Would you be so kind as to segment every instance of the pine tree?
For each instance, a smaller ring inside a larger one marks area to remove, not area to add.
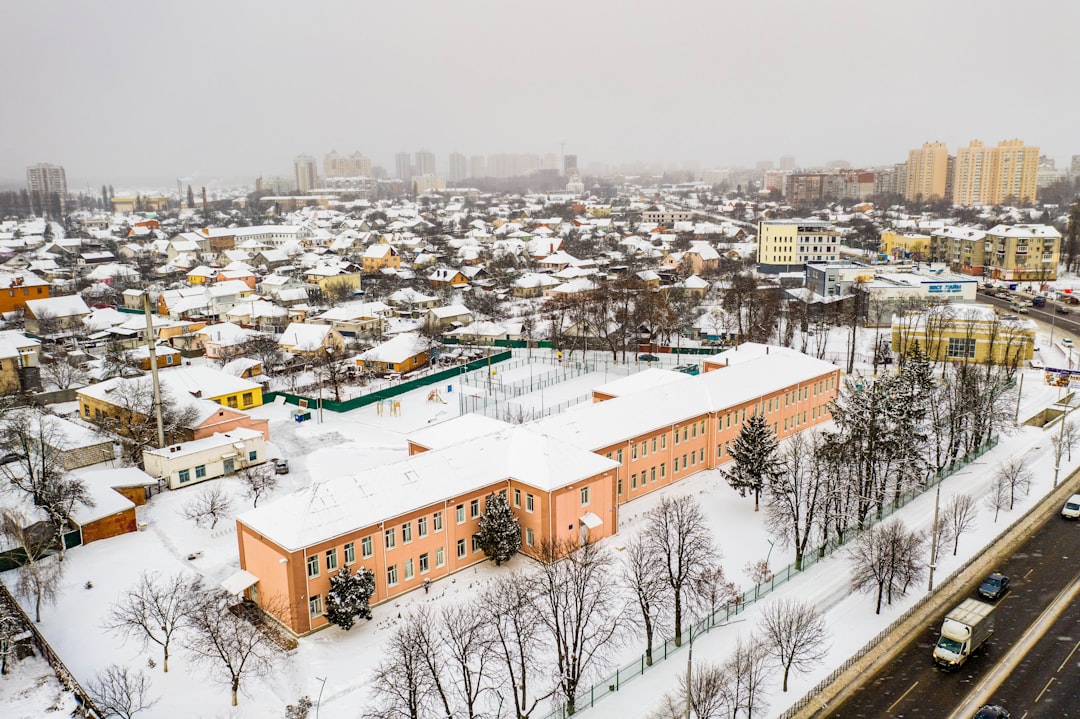
[[[781,462],[777,457],[778,441],[762,415],[755,413],[743,426],[739,434],[728,447],[728,452],[733,459],[733,465],[731,469],[724,472],[725,478],[731,487],[739,491],[740,496],[745,496],[748,490],[753,491],[755,499],[755,511],[759,511],[760,494],[766,482],[780,476],[782,471]]]
[[[355,575],[351,574],[348,567],[344,567],[329,579],[331,587],[326,598],[326,616],[329,621],[347,630],[352,627],[357,617],[371,619],[370,598],[375,589],[374,573],[361,566]]]
[[[485,512],[479,520],[478,535],[478,543],[486,555],[494,559],[497,566],[513,557],[521,547],[521,530],[519,524],[510,507],[506,495],[493,493],[487,496],[485,503]]]

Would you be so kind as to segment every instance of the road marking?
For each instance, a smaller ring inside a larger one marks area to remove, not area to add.
[[[1038,703],[1042,697],[1049,688],[1051,684],[1056,680],[1052,677],[1047,683],[1046,685],[1040,693],[1035,699],[1035,703]]]
[[[917,680],[912,686],[891,705],[888,707],[887,712],[891,713],[894,708],[909,694],[912,692],[919,683]]]
[[[1033,568],[1031,569],[1029,569],[1027,573],[1024,575],[1023,579],[1025,579],[1026,580],[1031,574],[1034,570]]]
[[[1059,667],[1058,672],[1060,672],[1071,659],[1076,652],[1079,647],[1080,649],[1080,641],[1078,641],[1069,654]]]

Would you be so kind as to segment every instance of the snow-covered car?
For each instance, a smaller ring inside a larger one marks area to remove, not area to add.
[[[1080,518],[1080,494],[1073,494],[1066,502],[1061,511],[1061,515],[1065,518],[1070,519],[1075,519]]]

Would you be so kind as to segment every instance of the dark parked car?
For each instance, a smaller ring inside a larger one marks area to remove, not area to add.
[[[997,600],[1009,589],[1009,577],[999,572],[994,572],[984,579],[977,590],[981,596],[991,600]]]
[[[974,714],[974,719],[1010,719],[1010,713],[999,705],[985,705]]]
[[[640,361],[650,362],[654,362],[659,361],[659,357],[655,355],[649,354],[640,354],[637,359]]]

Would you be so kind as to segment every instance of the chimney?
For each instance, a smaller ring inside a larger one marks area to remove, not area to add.
[[[207,208],[207,193],[204,185],[202,188],[202,198],[204,212]]]

